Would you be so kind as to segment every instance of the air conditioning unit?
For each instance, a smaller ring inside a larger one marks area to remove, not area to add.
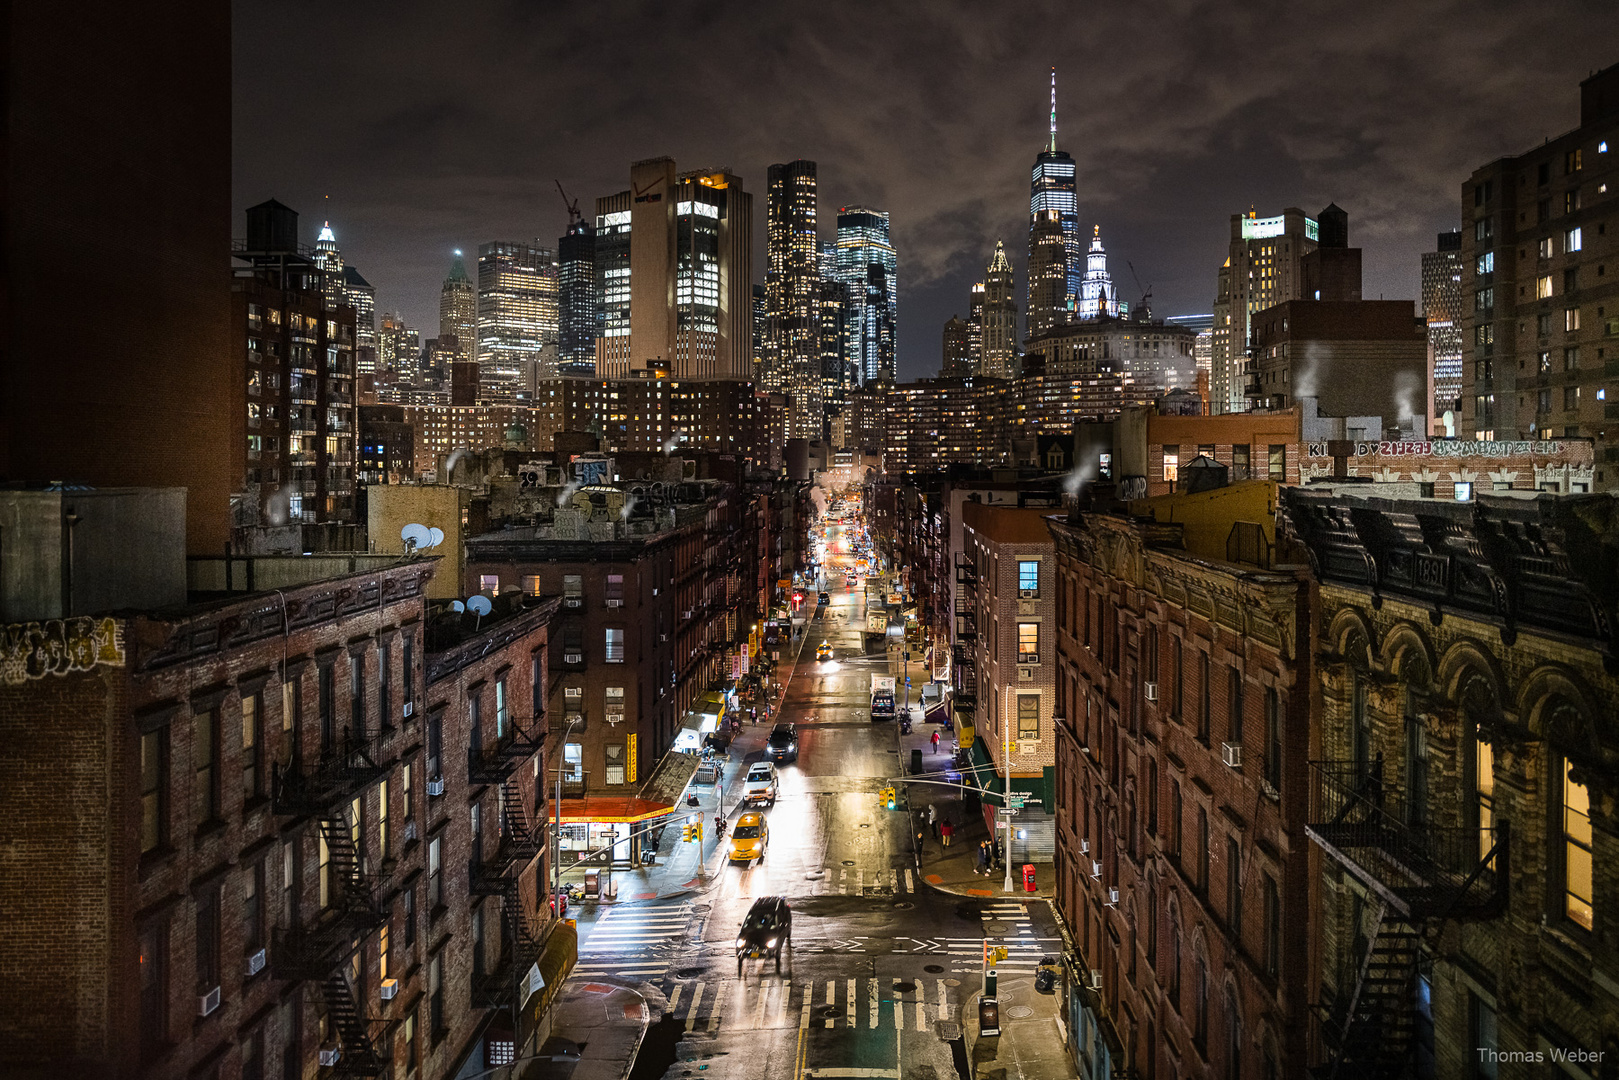
[[[1090,969],[1087,985],[1090,990],[1099,991],[1102,989],[1102,972],[1098,969]]]
[[[1158,689],[1156,681],[1146,681],[1143,688],[1145,700],[1155,703],[1158,699]]]
[[[405,823],[403,833],[403,837],[405,842],[413,841],[417,839],[417,824],[415,820],[410,820]]]
[[[623,600],[618,598],[609,598],[605,601],[607,608],[619,608],[623,606]]]
[[[397,995],[398,985],[397,980],[392,978],[383,980],[380,985],[380,998],[385,1001],[394,999]]]
[[[1107,891],[1108,898],[1105,905],[1111,907],[1117,906],[1119,899],[1119,889],[1110,887]]]
[[[1240,769],[1242,765],[1242,743],[1222,742],[1222,757],[1225,764],[1234,769]]]
[[[667,643],[669,635],[665,632],[659,634],[659,638],[660,642]]]
[[[682,621],[689,621],[693,615],[693,609],[688,609],[683,611],[681,617]]]
[[[1092,865],[1091,878],[1099,880],[1102,874],[1102,866],[1100,862],[1093,860]]]
[[[564,598],[564,606],[568,608],[582,608],[582,597],[572,596],[568,596]]]
[[[427,793],[430,797],[441,797],[444,793],[444,780],[441,778],[434,778],[428,780],[426,785]]]
[[[566,664],[577,664],[583,662],[582,651],[565,651],[563,655],[563,662]]]
[[[341,1058],[341,1048],[333,1048],[331,1049],[321,1049],[319,1053],[319,1064],[323,1067],[329,1067],[336,1066],[339,1062]]]
[[[221,990],[217,986],[205,994],[200,996],[198,1015],[205,1018],[218,1008],[221,1002]]]
[[[413,702],[408,700],[403,703],[402,712],[403,717],[408,718],[413,715],[414,707]]]
[[[1029,599],[1036,598],[1038,594],[1038,589],[1020,589],[1017,596],[1021,599]]]
[[[1019,681],[1032,681],[1034,678],[1034,671],[1032,667],[1028,666],[1018,666],[1018,677]]]
[[[247,975],[251,977],[259,973],[265,967],[267,955],[265,948],[261,948],[247,957]]]
[[[1080,843],[1080,850],[1082,854],[1088,854],[1090,850],[1090,843],[1088,839],[1082,839]]]

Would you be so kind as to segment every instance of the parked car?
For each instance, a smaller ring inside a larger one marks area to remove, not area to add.
[[[791,911],[786,899],[780,896],[759,898],[751,907],[740,929],[736,944],[739,976],[745,959],[752,958],[774,959],[777,972],[781,970],[781,957],[783,950],[791,947]]]
[[[743,803],[766,802],[774,806],[779,792],[778,775],[774,764],[770,762],[757,762],[751,766],[745,778],[742,797]]]
[[[796,761],[798,757],[798,747],[796,731],[793,725],[785,723],[777,723],[771,732],[766,743],[767,754],[773,762]]]
[[[742,862],[762,861],[765,855],[768,842],[768,828],[763,814],[755,811],[741,814],[731,832],[732,842],[729,857],[731,861]]]

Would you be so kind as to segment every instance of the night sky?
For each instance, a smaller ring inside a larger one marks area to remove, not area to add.
[[[398,311],[427,338],[436,334],[438,291],[454,250],[494,239],[535,239],[553,247],[568,220],[555,178],[592,214],[594,197],[625,189],[631,160],[670,155],[682,170],[729,165],[755,197],[755,282],[763,282],[765,167],[803,157],[818,162],[823,239],[831,237],[837,206],[859,202],[890,211],[899,263],[899,366],[902,379],[937,373],[942,321],[960,313],[999,236],[1017,260],[1019,307],[1024,302],[1029,170],[1045,141],[1049,68],[1057,66],[1059,146],[1077,158],[1082,226],[1100,225],[1122,298],[1138,298],[1129,259],[1161,316],[1210,312],[1232,213],[1341,205],[1351,214],[1351,242],[1365,249],[1366,297],[1417,298],[1419,257],[1440,230],[1459,227],[1461,184],[1474,168],[1577,126],[1579,80],[1619,59],[1619,5],[1609,0],[1501,2],[1081,3],[595,3],[245,3],[235,2],[235,233],[245,207],[272,196],[300,211],[306,243],[330,217],[345,257],[376,287],[378,311]]]

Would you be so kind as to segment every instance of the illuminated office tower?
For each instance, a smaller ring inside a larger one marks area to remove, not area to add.
[[[972,285],[969,301],[969,315],[967,319],[967,346],[969,373],[979,373],[983,368],[983,343],[984,309],[986,286],[984,282],[977,282]]]
[[[632,164],[630,189],[596,201],[596,266],[600,335],[595,346],[597,377],[619,378],[638,373],[663,372],[676,379],[753,379],[753,341],[751,195],[743,190],[741,178],[722,170],[677,174],[672,158],[656,158]]]
[[[763,372],[766,389],[787,391],[790,400],[789,437],[820,438],[823,433],[822,363],[819,335],[821,321],[816,168],[814,161],[797,160],[769,166],[767,194],[767,257],[766,290],[771,340]]]
[[[1244,412],[1247,407],[1245,367],[1254,314],[1285,301],[1303,298],[1303,256],[1318,247],[1318,222],[1297,208],[1286,208],[1280,216],[1259,219],[1251,209],[1248,215],[1232,214],[1228,258],[1219,273],[1210,356],[1210,413]]]
[[[419,331],[405,324],[401,316],[385,312],[378,330],[377,341],[376,371],[393,372],[398,381],[411,382],[418,379],[421,347]]]
[[[558,270],[553,250],[525,242],[497,241],[480,245],[478,258],[476,347],[479,370],[480,404],[529,400],[535,379],[555,377],[558,330]]]
[[[942,359],[940,378],[965,378],[972,374],[971,358],[969,351],[969,322],[954,315],[945,323],[942,335]]]
[[[376,334],[374,289],[353,266],[345,263],[328,220],[323,223],[315,247],[314,261],[323,278],[322,290],[329,306],[334,308],[345,304],[355,308],[356,316],[355,355],[359,374],[370,374],[376,369]]]
[[[1421,298],[1428,339],[1431,370],[1432,412],[1438,434],[1452,433],[1460,412],[1459,400],[1462,388],[1462,240],[1460,231],[1438,233],[1436,250],[1421,254]],[[1447,432],[1443,422],[1447,413],[1451,414],[1451,431]]]
[[[895,375],[894,339],[897,335],[897,299],[896,254],[890,238],[890,220],[887,212],[858,206],[840,208],[837,220],[837,278],[849,288],[854,342],[853,357],[861,386],[878,381],[893,382]],[[873,266],[878,267],[883,291],[874,298],[870,290]],[[866,312],[866,306],[874,300],[886,309],[879,313]]]
[[[441,288],[439,315],[438,340],[442,342],[455,341],[450,357],[451,362],[471,360],[476,354],[477,292],[467,274],[460,250],[455,250],[451,268]]]
[[[595,342],[597,334],[597,316],[595,260],[595,228],[589,220],[574,216],[566,233],[558,241],[558,369],[561,374],[593,376],[595,372]]]
[[[819,332],[821,395],[823,408],[829,416],[841,410],[852,387],[850,366],[847,361],[848,353],[850,302],[847,288],[841,281],[819,279]]]
[[[1101,317],[1121,317],[1127,310],[1120,305],[1107,268],[1106,253],[1100,238],[1099,226],[1095,226],[1089,248],[1086,254],[1086,267],[1081,285],[1077,311],[1080,320],[1094,319]]]
[[[1033,227],[1030,240],[1028,338],[1034,341],[1071,321],[1068,303],[1068,259],[1065,238],[1059,216],[1055,211],[1042,211]]]
[[[1064,284],[1060,297],[1031,271],[1028,292],[1028,336],[1032,338],[1072,316],[1078,305],[1084,269],[1084,245],[1077,212],[1076,169],[1074,160],[1068,153],[1057,149],[1055,69],[1051,74],[1051,96],[1048,145],[1037,157],[1031,176],[1029,253],[1031,269],[1035,265],[1038,226],[1046,215],[1054,215],[1062,239]]]
[[[1019,373],[1019,356],[1017,342],[1017,307],[1014,300],[1014,272],[1005,254],[1003,243],[998,240],[987,270],[982,324],[983,358],[978,374],[996,378],[1013,378]]]
[[[754,382],[760,382],[760,377],[757,369],[764,355],[765,343],[768,337],[768,301],[765,287],[761,284],[753,284],[752,289],[752,342],[755,365]]]

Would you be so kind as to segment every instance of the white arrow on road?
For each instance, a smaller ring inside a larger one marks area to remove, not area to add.
[[[938,951],[946,947],[938,941],[932,940],[923,940],[912,938],[906,938],[902,940],[911,940],[916,947],[908,950],[895,950],[913,953],[920,953]]]

